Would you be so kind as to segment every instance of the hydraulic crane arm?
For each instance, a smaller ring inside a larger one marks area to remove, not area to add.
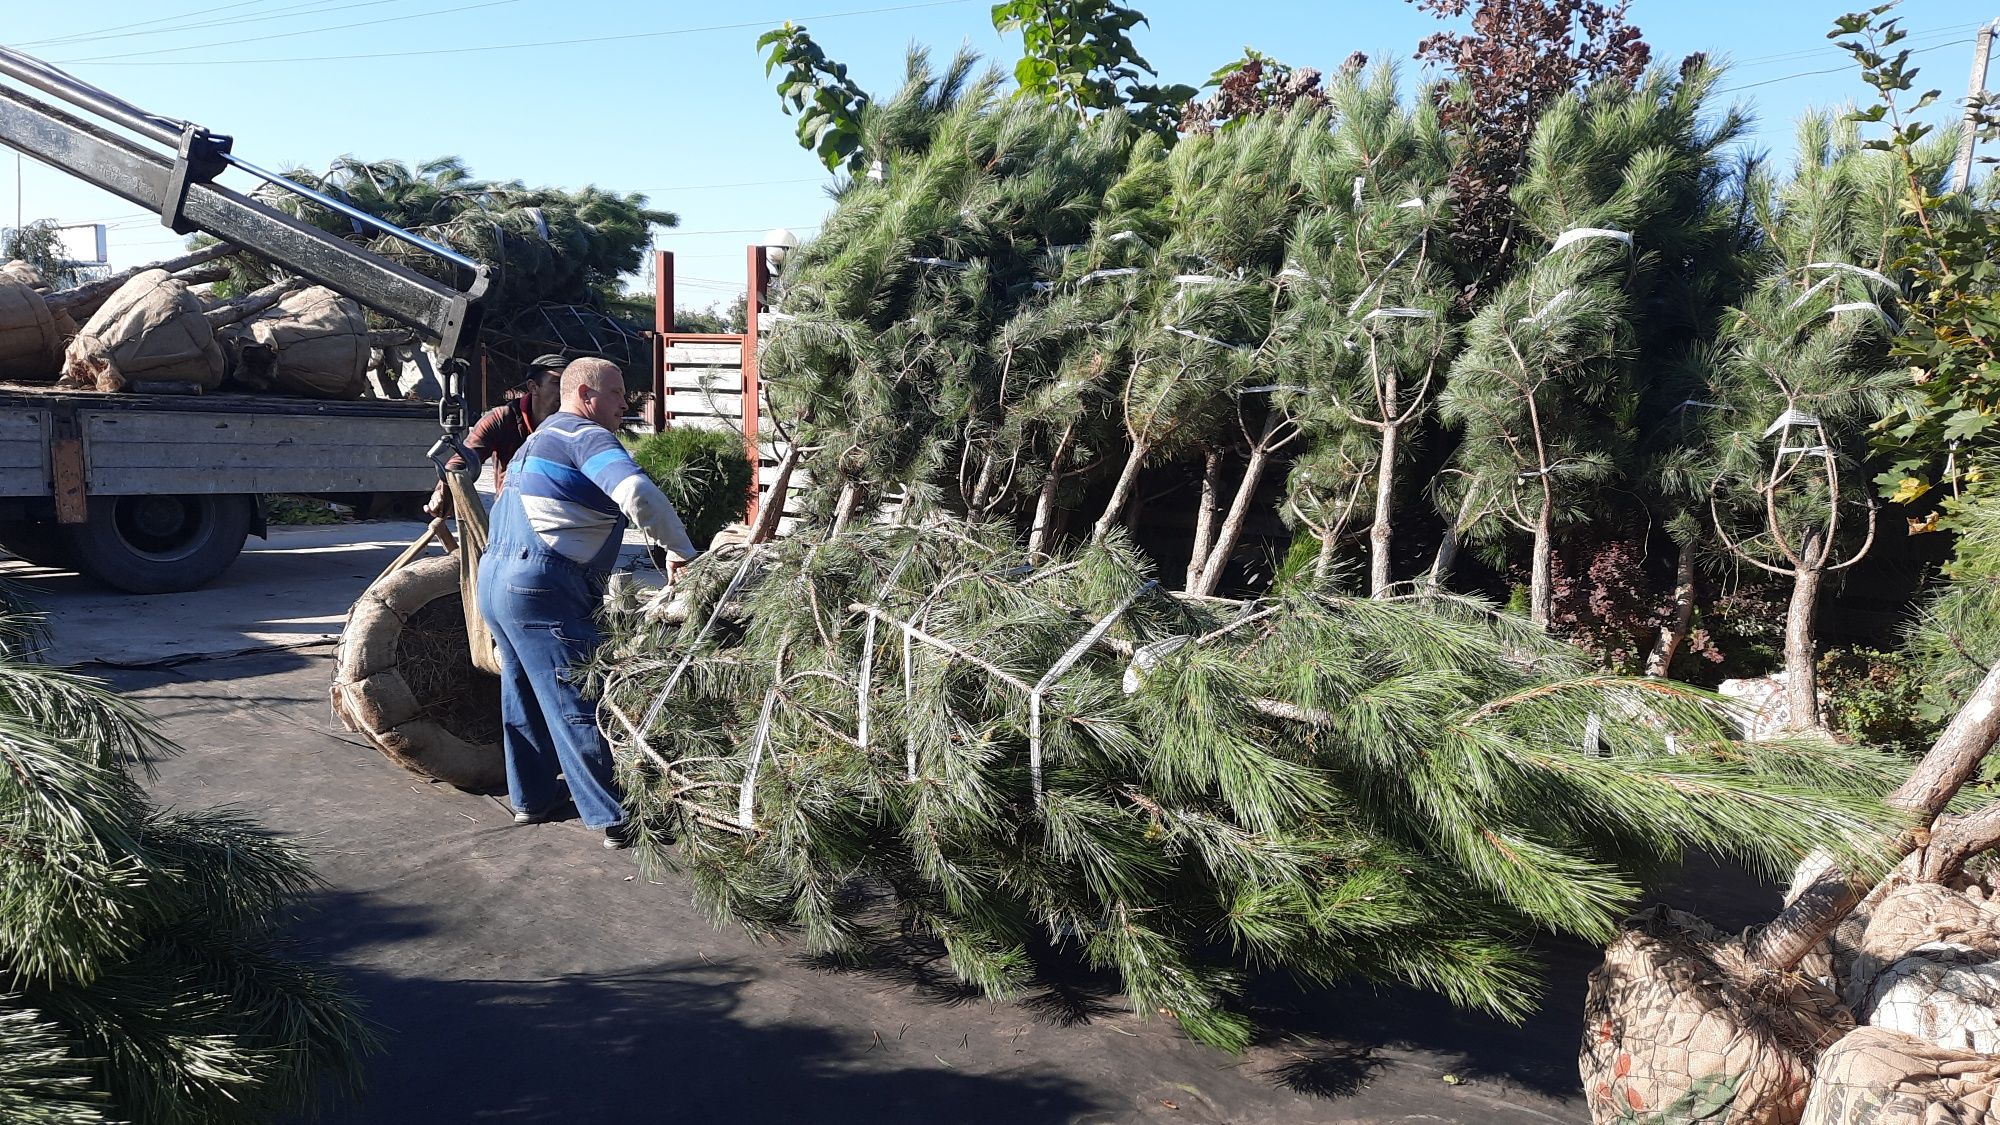
[[[477,338],[479,302],[489,283],[486,268],[448,248],[384,222],[345,203],[263,169],[232,154],[233,139],[191,123],[150,114],[31,56],[0,46],[0,76],[54,97],[96,121],[48,104],[0,80],[0,142],[159,215],[163,224],[184,235],[198,230],[258,254],[287,269],[341,293],[434,339],[447,362],[461,360]],[[231,167],[341,215],[362,228],[383,232],[447,264],[456,284],[445,284],[213,181]],[[112,124],[166,149],[160,152],[103,125]]]

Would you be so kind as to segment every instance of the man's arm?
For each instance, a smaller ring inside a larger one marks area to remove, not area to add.
[[[591,442],[592,449],[581,467],[586,476],[609,496],[631,522],[642,530],[647,537],[682,561],[692,560],[701,552],[692,544],[679,516],[666,496],[639,468],[616,438],[605,431],[605,442]]]
[[[488,411],[479,417],[460,444],[473,459],[471,468],[476,472],[491,455],[498,442],[499,430],[510,421],[506,417],[509,408],[504,405]],[[447,468],[454,471],[466,468],[465,459],[455,454],[447,461]]]

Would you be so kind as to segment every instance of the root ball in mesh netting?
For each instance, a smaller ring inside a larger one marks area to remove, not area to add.
[[[589,671],[651,859],[684,866],[707,910],[760,932],[798,931],[814,952],[860,953],[884,928],[855,885],[889,889],[898,929],[940,943],[960,978],[1002,996],[1031,978],[1030,947],[1045,942],[1119,974],[1136,1010],[1169,1013],[1201,1041],[1241,1048],[1254,1029],[1231,1005],[1247,972],[1275,967],[1318,981],[1357,975],[1436,990],[1460,1004],[1517,1018],[1537,1003],[1525,934],[1547,928],[1608,941],[1651,870],[1690,845],[1733,855],[1776,874],[1829,840],[1866,868],[1885,819],[1879,800],[1900,766],[1870,750],[1817,743],[1737,744],[1709,696],[1675,683],[1594,675],[1580,655],[1477,600],[1453,597],[1359,600],[1312,589],[1248,604],[1167,596],[1119,535],[1065,558],[1034,564],[1005,531],[962,523],[857,527],[827,541],[801,537],[697,562],[684,582],[685,620],[670,624],[633,599],[609,609],[606,645]]]
[[[478,670],[472,665],[462,602],[459,598],[441,597],[421,607],[406,620],[396,645],[397,666],[419,705],[418,717],[430,719],[472,744],[498,744],[501,738],[499,678]]]
[[[1594,1121],[1679,1121],[1726,1120],[1752,1125],[1792,1125],[1804,1108],[1814,1059],[1854,1024],[1831,990],[1803,975],[1760,968],[1747,959],[1741,940],[1729,938],[1691,914],[1658,906],[1631,918],[1589,979],[1580,1070]]]

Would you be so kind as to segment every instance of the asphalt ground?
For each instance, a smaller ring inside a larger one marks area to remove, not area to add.
[[[411,775],[341,728],[327,707],[334,639],[348,605],[421,525],[376,523],[275,531],[205,591],[146,598],[115,595],[70,574],[0,563],[49,614],[57,659],[101,676],[143,704],[184,751],[160,763],[149,787],[162,802],[181,807],[236,806],[309,849],[327,886],[307,902],[297,932],[352,982],[388,1045],[368,1068],[368,1090],[323,1118],[337,1123],[665,1121],[937,1123],[1144,1122],[1546,1124],[1587,1122],[1575,1065],[1583,982],[1597,951],[1569,942],[1548,942],[1545,1007],[1520,1027],[1459,1011],[1424,993],[1362,986],[1308,990],[1280,978],[1258,979],[1248,997],[1268,1033],[1241,1058],[1191,1044],[1166,1019],[1133,1015],[1108,977],[1050,957],[1034,990],[1016,1002],[988,1002],[955,983],[933,949],[887,947],[863,966],[828,966],[786,941],[757,942],[698,913],[679,879],[648,880],[628,853],[606,853],[576,820],[515,829],[503,797],[469,794]],[[1746,925],[1775,906],[1776,892],[1704,864],[1683,872],[1663,897],[1728,927]]]

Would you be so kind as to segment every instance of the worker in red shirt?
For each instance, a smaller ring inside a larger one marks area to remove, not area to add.
[[[495,494],[504,483],[506,466],[539,423],[560,409],[560,374],[568,361],[559,354],[545,354],[530,362],[528,380],[522,384],[519,395],[480,416],[461,443],[474,459],[475,472],[489,457],[495,460]],[[451,514],[451,501],[441,480],[423,510],[434,518],[445,518]],[[448,470],[458,470],[466,466],[463,458],[454,455],[447,463]]]

